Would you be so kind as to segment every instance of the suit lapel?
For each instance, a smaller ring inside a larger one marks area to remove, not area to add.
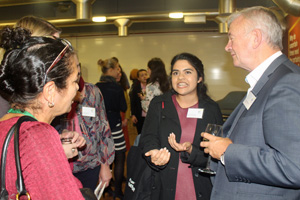
[[[228,137],[229,137],[238,120],[242,114],[246,109],[244,105],[243,106],[243,102],[245,98],[243,98],[243,99],[239,104],[234,110],[223,126],[223,131],[225,135],[223,136]]]
[[[281,64],[286,60],[287,60],[287,57],[285,55],[281,55],[272,62],[271,64],[263,74],[253,89],[252,92],[257,98],[258,94],[264,86],[268,81],[270,77],[273,73],[279,66]],[[243,104],[243,100],[244,101],[246,97],[245,97],[236,108],[230,116],[225,123],[223,127],[224,133],[227,134],[226,137],[229,137],[233,131],[238,121],[244,112],[247,112],[247,110]]]
[[[275,59],[266,70],[261,77],[253,89],[252,92],[255,96],[258,96],[258,94],[270,78],[270,77],[274,72],[283,62],[287,60],[287,58],[286,56],[282,54],[282,55]]]

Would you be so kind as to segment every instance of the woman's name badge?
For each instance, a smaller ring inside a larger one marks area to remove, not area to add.
[[[197,118],[201,119],[203,118],[203,114],[204,110],[203,108],[189,108],[187,114],[187,118]]]
[[[89,107],[82,107],[82,115],[84,116],[91,117],[95,117],[96,113],[95,112],[95,108]]]

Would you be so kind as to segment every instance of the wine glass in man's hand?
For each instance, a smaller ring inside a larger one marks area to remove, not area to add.
[[[205,132],[213,135],[216,136],[222,137],[223,135],[223,130],[221,125],[211,124],[207,124],[207,126]],[[205,168],[200,168],[199,171],[203,173],[207,173],[212,175],[216,174],[216,172],[210,169],[210,165],[211,157],[209,154],[207,164]],[[203,141],[207,141],[208,140],[204,138]]]

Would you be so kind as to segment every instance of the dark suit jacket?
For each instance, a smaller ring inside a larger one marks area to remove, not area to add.
[[[225,200],[300,200],[300,90],[300,68],[291,62],[285,55],[282,55],[274,60],[264,73],[255,86],[252,91],[256,99],[248,111],[241,101],[237,107],[225,123],[224,126],[224,132],[233,142],[227,149],[225,153],[225,167],[219,162],[216,176],[213,182],[212,200],[220,199]]]
[[[168,92],[163,95],[156,97],[151,101],[147,115],[144,124],[143,130],[141,134],[140,145],[145,153],[153,149],[159,149],[165,147],[170,151],[171,155],[169,163],[162,169],[154,164],[148,159],[149,164],[154,168],[159,171],[160,180],[161,184],[161,188],[155,190],[161,194],[154,194],[158,200],[171,200],[175,198],[175,194],[177,174],[179,159],[179,153],[174,150],[168,143],[168,136],[172,131],[176,136],[176,141],[180,143],[181,133],[181,128],[177,112],[172,100],[172,92]],[[222,124],[222,116],[218,105],[210,99],[207,100],[199,100],[199,108],[204,108],[203,119],[198,119],[197,121],[196,132],[191,134],[195,134],[193,144],[193,149],[190,155],[187,153],[181,153],[182,157],[181,158],[183,162],[191,164],[191,169],[193,174],[194,184],[197,199],[209,199],[211,190],[211,183],[208,176],[205,174],[198,174],[198,167],[205,167],[207,162],[207,154],[204,153],[202,147],[200,150],[201,133],[205,130],[207,123],[211,123]],[[188,200],[188,193],[187,198]]]

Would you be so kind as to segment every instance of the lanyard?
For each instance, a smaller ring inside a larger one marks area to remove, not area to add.
[[[32,117],[32,118],[36,119],[32,114],[27,111],[22,112],[20,109],[16,109],[10,108],[12,109],[9,109],[7,113],[16,113],[21,114]]]

